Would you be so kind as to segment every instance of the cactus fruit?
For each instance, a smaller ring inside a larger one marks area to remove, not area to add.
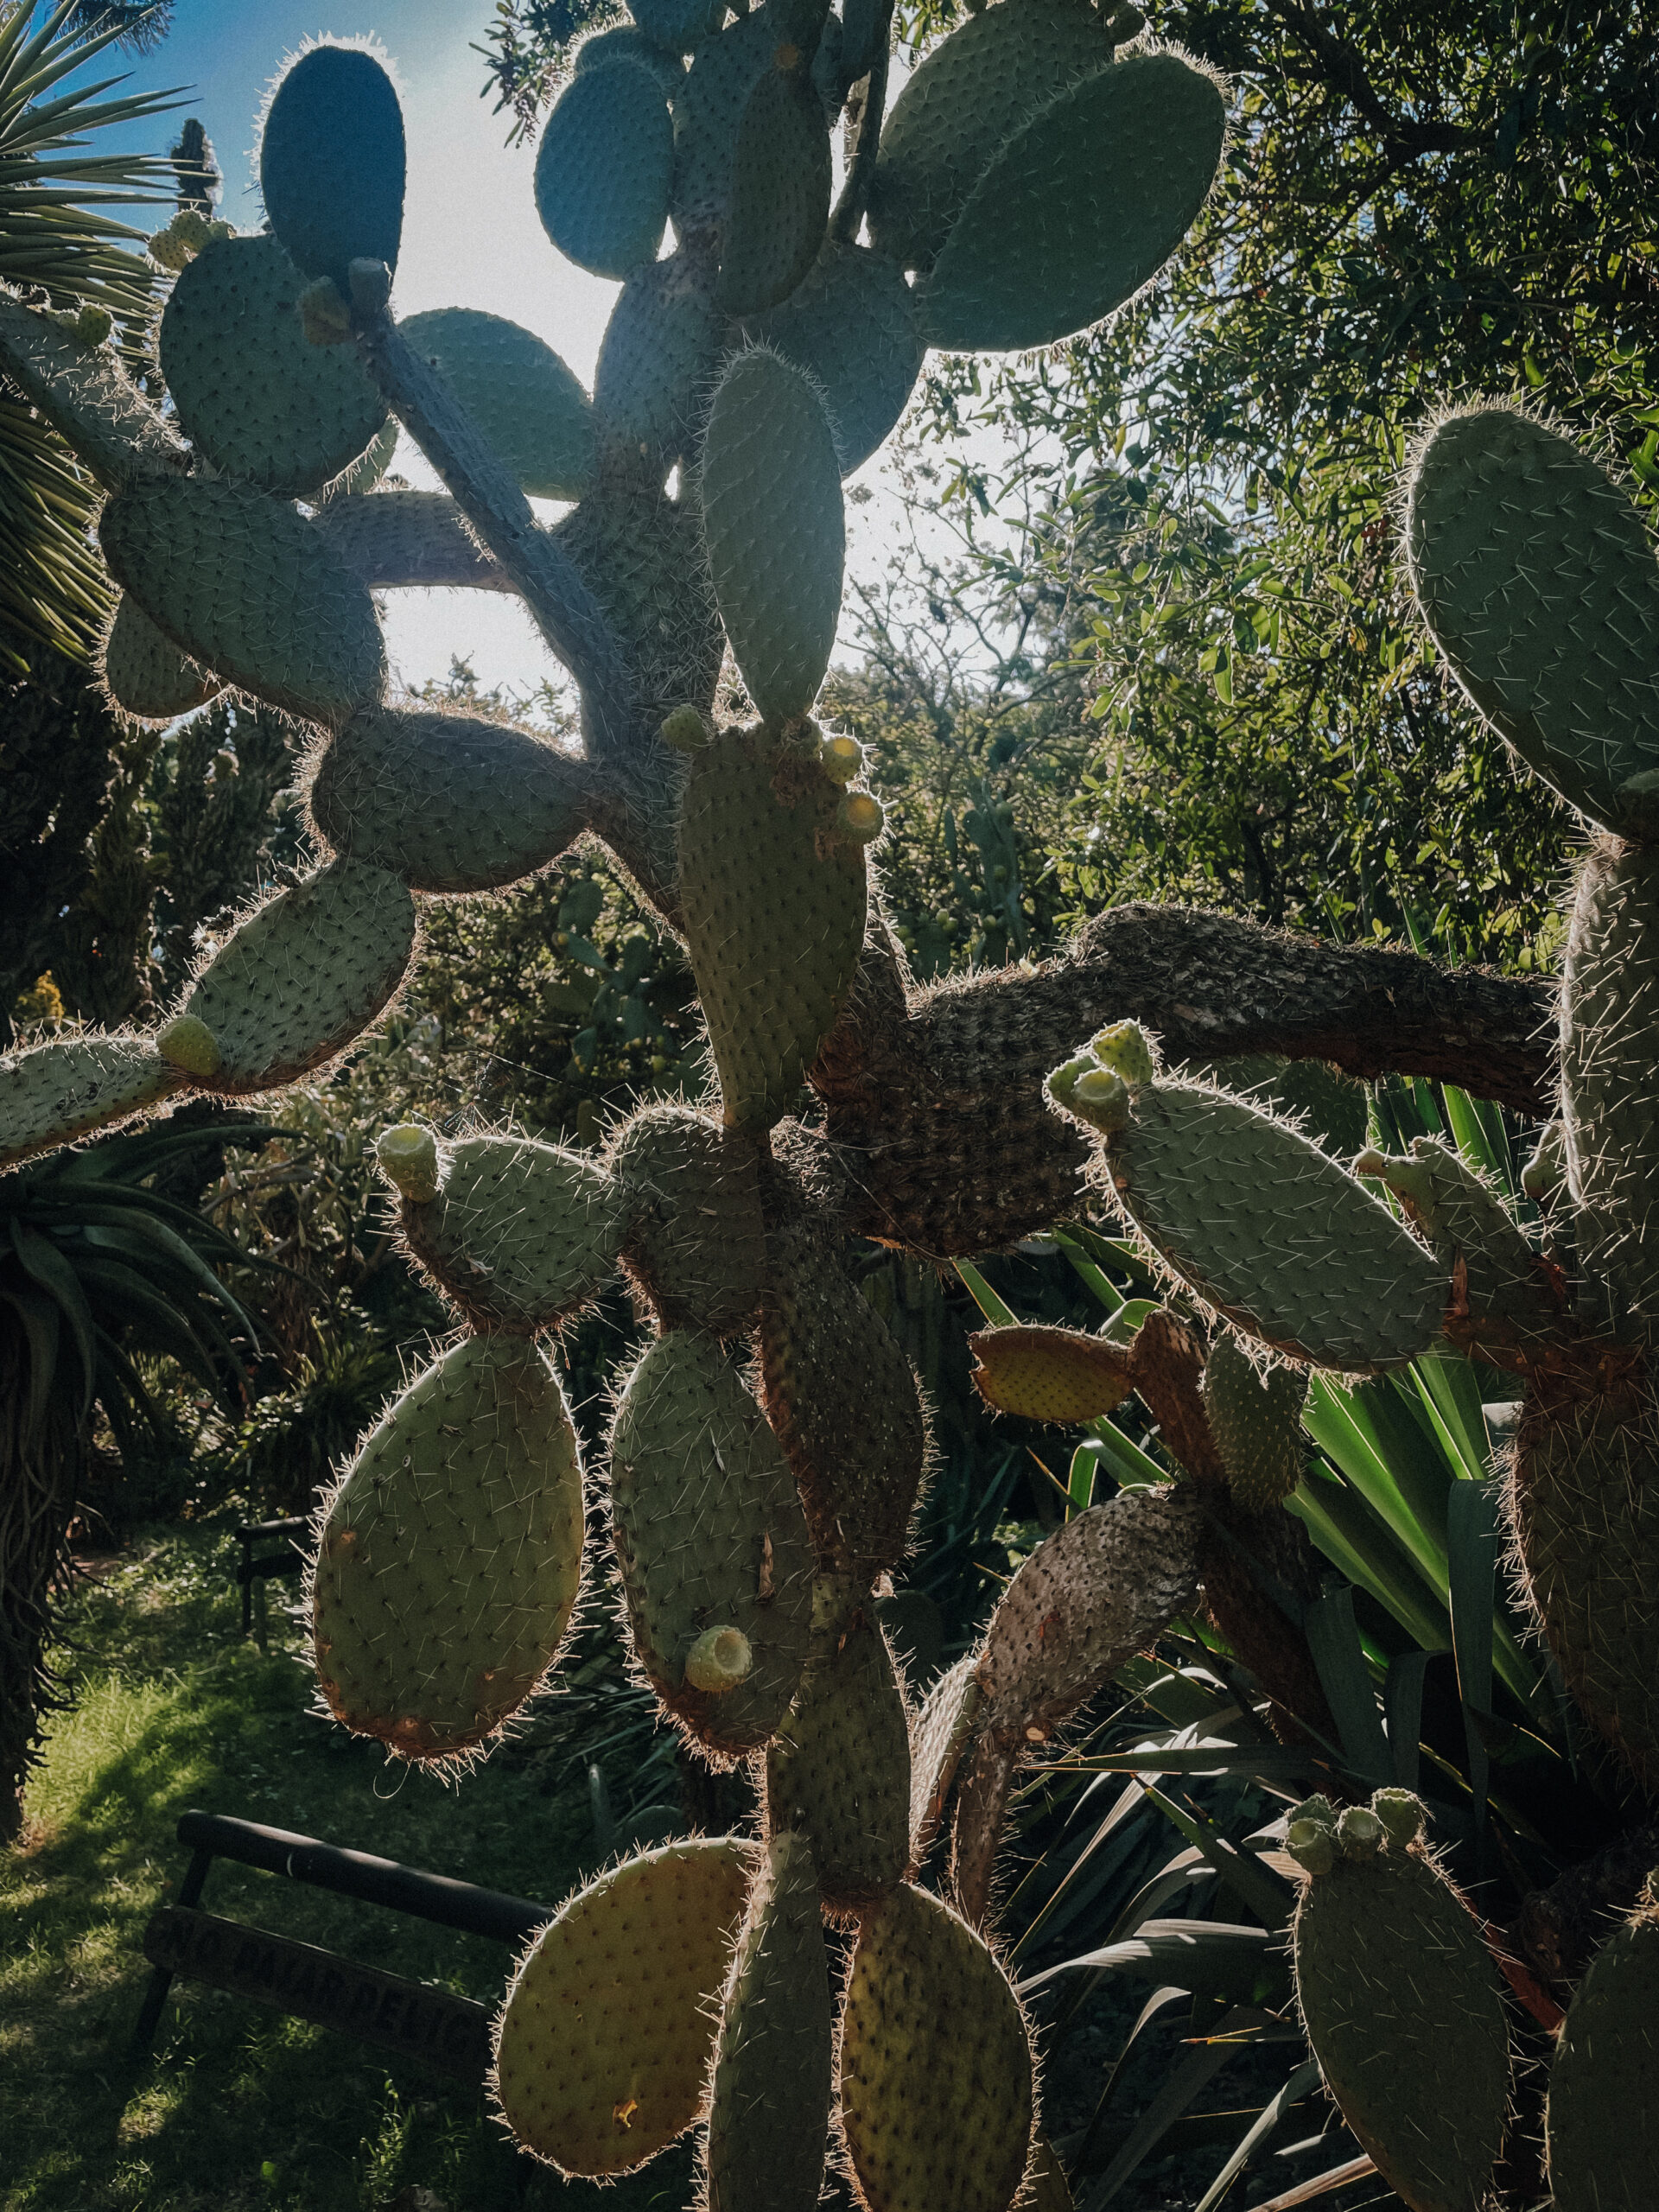
[[[809,1064],[832,1028],[852,981],[864,936],[868,890],[864,854],[834,833],[842,788],[824,774],[813,750],[766,727],[727,729],[694,756],[682,798],[678,830],[679,891],[686,934],[699,983],[728,1127],[768,1127],[790,1109]]]
[[[1291,1816],[1312,1833],[1293,1855],[1325,1858],[1319,1842],[1335,1839],[1335,1855],[1305,1882],[1292,1932],[1297,1996],[1314,2054],[1349,2125],[1387,2183],[1414,2212],[1482,2212],[1506,2127],[1510,2074],[1509,2036],[1497,1971],[1471,1909],[1419,1844],[1397,1844],[1376,1811],[1351,1807],[1332,1827],[1325,1801],[1316,1800]]]
[[[617,1185],[586,1155],[519,1137],[480,1134],[445,1147],[439,1186],[425,1202],[404,1198],[403,1227],[415,1255],[476,1327],[536,1333],[558,1324],[592,1299],[615,1266],[625,1229],[625,1199]]]
[[[529,496],[557,500],[579,500],[589,487],[595,458],[592,405],[575,377],[555,352],[532,333],[503,317],[459,308],[429,311],[404,321],[401,331],[439,375]]]
[[[349,347],[319,348],[307,340],[297,310],[304,280],[276,237],[228,238],[206,248],[177,278],[161,321],[157,353],[182,429],[196,450],[222,474],[277,495],[310,497],[366,452],[387,420],[386,404]]]
[[[822,1564],[868,1580],[896,1567],[906,1554],[912,1517],[922,1488],[928,1449],[926,1419],[911,1365],[889,1327],[846,1274],[834,1238],[823,1226],[804,1218],[780,1225],[770,1242],[771,1263],[760,1332],[763,1403],[794,1472],[817,1555]],[[847,1392],[844,1377],[857,1376],[857,1391]]]
[[[646,1305],[664,1329],[698,1328],[722,1338],[746,1330],[754,1318],[766,1268],[766,1236],[753,1148],[747,1141],[687,1108],[656,1104],[644,1109],[626,1122],[606,1156],[610,1173],[628,1195],[628,1223],[621,1252],[624,1266]]]
[[[709,565],[721,616],[750,696],[764,720],[784,724],[809,714],[827,671],[842,605],[844,529],[839,463],[824,408],[802,373],[770,352],[757,348],[741,354],[728,365],[715,391],[704,437],[702,488]]]
[[[634,1656],[663,1705],[708,1751],[728,1762],[766,1743],[778,1730],[799,1688],[807,1656],[812,1608],[811,1553],[804,1516],[787,1466],[754,1402],[712,1338],[686,1330],[661,1336],[641,1355],[621,1392],[610,1439],[610,1478],[614,1540]],[[739,1629],[751,1646],[755,1664],[737,1688],[713,1696],[686,1681],[686,1660],[702,1630],[715,1624]]]
[[[903,1878],[910,1854],[910,1722],[894,1665],[867,1585],[834,1573],[817,1576],[813,1591],[812,1635],[806,1668],[797,1698],[766,1752],[765,1805],[768,1835],[795,1829],[809,1839],[824,1903],[830,1910],[855,1912],[882,1896]]]
[[[200,969],[181,1011],[205,1024],[218,1045],[219,1061],[213,1075],[198,1077],[203,1087],[232,1096],[254,1093],[292,1082],[334,1058],[381,1013],[401,986],[414,950],[416,926],[413,901],[403,883],[387,871],[355,860],[336,860],[249,914]]]
[[[620,279],[656,257],[666,222],[674,157],[673,124],[661,79],[643,62],[620,57],[576,73],[557,101],[542,132],[535,173],[536,206],[550,241],[569,261],[597,276]]]
[[[181,653],[155,626],[130,597],[120,596],[100,649],[100,671],[112,702],[124,713],[147,724],[164,724],[209,701],[223,688],[218,678]]]
[[[181,1087],[186,1076],[163,1057],[152,1039],[118,1033],[52,1041],[0,1061],[0,1167],[10,1166],[35,1154],[58,1147],[94,1130],[110,1128],[157,1104]]]
[[[387,678],[385,646],[370,593],[329,549],[321,534],[293,510],[241,484],[193,479],[143,483],[117,496],[105,506],[99,525],[99,547],[112,574],[149,618],[182,653],[286,711],[333,728],[383,694]]]
[[[832,238],[825,242],[813,265],[782,304],[766,315],[744,319],[748,337],[806,375],[821,396],[843,477],[851,474],[882,444],[901,416],[920,372],[925,351],[911,291],[897,263],[868,249]]]
[[[1300,1420],[1309,1386],[1304,1370],[1276,1366],[1264,1378],[1230,1332],[1216,1338],[1205,1361],[1201,1386],[1205,1416],[1234,1497],[1248,1511],[1264,1512],[1287,1498],[1300,1484],[1306,1450]]]
[[[320,836],[338,854],[386,869],[416,892],[455,894],[497,888],[537,871],[574,845],[588,825],[589,782],[582,766],[549,741],[522,730],[460,714],[369,707],[354,715],[318,757],[308,792],[311,819]]]
[[[941,1675],[912,1719],[911,1750],[911,1862],[919,1867],[937,1838],[956,1772],[976,1725],[983,1695],[976,1673],[981,1654],[970,1650]]]
[[[861,1920],[840,2030],[838,2054],[842,2125],[857,2188],[870,2212],[1007,2212],[1024,2175],[1030,2153],[1033,2112],[1033,2067],[1025,2021],[1003,1969],[982,1940],[944,1904],[920,1889],[905,1885],[890,1892]]]
[[[518,2143],[569,2177],[610,2177],[641,2166],[694,2123],[701,2112],[718,2022],[713,2012],[726,1980],[732,1946],[743,1921],[756,1852],[752,1845],[725,1837],[677,1842],[626,1861],[579,1891],[538,1934],[516,1971],[493,2032],[493,2094]]]
[[[156,1049],[171,1066],[184,1074],[203,1080],[217,1074],[223,1061],[218,1040],[204,1021],[192,1014],[179,1014],[157,1031],[155,1039]]]
[[[980,1330],[967,1339],[976,1361],[973,1380],[982,1396],[996,1410],[1032,1421],[1073,1426],[1103,1418],[1124,1402],[1135,1390],[1128,1348],[1070,1329],[1036,1325],[1007,1325]]]
[[[1644,524],[1620,488],[1563,433],[1510,407],[1483,406],[1452,413],[1432,427],[1414,456],[1404,535],[1412,585],[1427,625],[1472,702],[1535,774],[1605,829],[1625,827],[1620,786],[1659,766],[1659,702],[1652,676],[1659,632],[1659,566]]]
[[[406,1201],[419,1205],[435,1198],[442,1180],[442,1167],[435,1132],[417,1123],[402,1123],[385,1131],[376,1145],[377,1161]]]
[[[329,1711],[357,1732],[374,1735],[410,1760],[451,1759],[485,1742],[527,1698],[555,1662],[580,1585],[584,1529],[582,1472],[576,1439],[556,1377],[539,1350],[515,1338],[473,1336],[449,1351],[393,1404],[322,1509],[310,1594],[318,1679]]]
[[[1125,1085],[1125,1103],[1110,1105],[1103,1169],[1121,1209],[1177,1278],[1236,1325],[1295,1358],[1332,1369],[1369,1372],[1405,1362],[1426,1351],[1440,1336],[1449,1292],[1444,1268],[1319,1147],[1266,1112],[1215,1088],[1173,1079],[1135,1081],[1102,1065],[1103,1086]],[[1049,1085],[1057,1103],[1092,1122],[1101,1112],[1088,1088],[1096,1078],[1086,1071],[1065,1081],[1060,1070]]]
[[[278,82],[266,113],[260,143],[260,188],[271,227],[304,276],[331,281],[343,298],[350,297],[349,264],[359,258],[382,263],[395,271],[401,239],[407,156],[401,106],[386,73],[365,50],[322,44],[302,52]]]
[[[832,2089],[833,2029],[829,1974],[812,1850],[805,1836],[786,1831],[772,1835],[754,1881],[724,1998],[713,2069],[706,2152],[708,2212],[815,2212],[823,2182]]]
[[[1552,2059],[1546,2118],[1546,2155],[1554,2212],[1636,2212],[1650,2202],[1656,2162],[1659,2158],[1659,2071],[1656,2068],[1652,2025],[1659,2008],[1659,1919],[1654,1878],[1650,1876],[1633,1911],[1599,1948],[1573,1999]]]

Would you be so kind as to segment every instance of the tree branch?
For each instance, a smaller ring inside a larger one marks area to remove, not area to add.
[[[1306,48],[1325,83],[1347,99],[1390,149],[1412,158],[1427,153],[1459,151],[1478,142],[1479,135],[1465,127],[1449,124],[1421,124],[1395,117],[1370,82],[1357,49],[1321,24],[1316,11],[1290,0],[1268,0],[1269,11]]]

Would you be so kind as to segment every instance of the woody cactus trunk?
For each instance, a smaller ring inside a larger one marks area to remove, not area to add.
[[[1224,148],[1227,88],[1122,7],[1000,0],[944,40],[885,111],[889,9],[771,0],[728,22],[722,0],[633,0],[633,24],[589,38],[541,139],[534,188],[553,245],[621,287],[589,395],[537,337],[467,308],[395,319],[405,149],[397,95],[368,52],[319,45],[280,80],[263,130],[266,232],[245,237],[189,208],[151,246],[176,278],[158,333],[165,415],[81,331],[0,296],[0,361],[106,489],[99,543],[123,594],[104,648],[105,681],[127,712],[163,721],[232,687],[315,728],[309,809],[324,863],[242,918],[156,1029],[62,1040],[0,1064],[0,1165],[71,1141],[190,1089],[238,1096],[289,1083],[345,1052],[393,1001],[417,955],[422,899],[499,889],[597,839],[688,948],[719,1084],[706,1108],[649,1103],[595,1157],[496,1131],[394,1128],[379,1142],[410,1249],[454,1306],[456,1340],[384,1414],[321,1514],[309,1594],[326,1708],[410,1761],[467,1763],[555,1670],[585,1576],[582,1465],[547,1338],[621,1266],[657,1332],[616,1394],[604,1477],[624,1629],[638,1669],[696,1753],[758,1774],[760,1834],[681,1840],[613,1867],[568,1902],[524,1957],[495,2030],[494,2095],[518,2140],[569,2175],[617,2175],[700,2123],[709,2205],[808,2212],[833,2151],[874,2212],[1007,2212],[1027,2182],[1064,2193],[1039,2130],[1027,2021],[986,1931],[1004,1806],[1017,1765],[1177,1615],[1206,1602],[1292,1729],[1319,1716],[1306,1650],[1264,1592],[1309,1573],[1281,1498],[1297,1392],[1253,1360],[1361,1370],[1408,1359],[1441,1336],[1527,1378],[1513,1510],[1528,1581],[1575,1694],[1644,1784],[1659,1770],[1653,1707],[1644,1062],[1654,939],[1644,783],[1659,735],[1595,626],[1652,622],[1654,562],[1613,493],[1553,434],[1500,411],[1456,419],[1425,448],[1410,503],[1410,557],[1428,619],[1472,694],[1529,762],[1608,830],[1583,879],[1568,972],[1558,1251],[1537,1255],[1451,1154],[1361,1164],[1399,1190],[1410,1226],[1290,1129],[1218,1090],[1167,1076],[1133,1027],[1041,1082],[1084,1033],[1138,1015],[1172,1057],[1269,1049],[1442,1077],[1529,1107],[1541,1082],[1533,994],[1384,951],[1337,953],[1214,918],[1125,909],[1087,928],[1060,961],[916,993],[883,920],[871,861],[883,828],[855,744],[813,720],[842,599],[842,480],[890,432],[929,348],[1035,349],[1109,315],[1152,281],[1201,210]],[[928,1462],[927,1415],[906,1361],[842,1264],[844,1239],[874,1236],[933,1261],[1010,1242],[1072,1215],[1100,1189],[1216,1318],[1215,1344],[1161,1312],[1106,1378],[1147,1397],[1188,1477],[1088,1510],[1031,1556],[974,1651],[915,1710],[873,1605],[901,1560]],[[435,583],[516,592],[582,693],[579,751],[499,721],[390,705],[376,593]],[[1375,1923],[1392,1948],[1440,1942],[1445,1887],[1399,1816]],[[447,489],[377,489],[401,424]],[[949,1818],[953,1904],[916,1880]],[[845,1986],[830,1989],[824,1919],[854,1930]],[[855,117],[833,201],[832,129]],[[526,495],[575,503],[548,529]],[[1325,2054],[1311,1967],[1302,1999]]]

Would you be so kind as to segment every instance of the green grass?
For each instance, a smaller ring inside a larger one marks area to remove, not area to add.
[[[516,2158],[476,2094],[342,2037],[223,1993],[175,1982],[149,2062],[130,2066],[125,2049],[148,1973],[140,1944],[149,1915],[175,1894],[188,1857],[173,1838],[178,1814],[191,1805],[285,1827],[504,1891],[557,1903],[576,1881],[592,1844],[586,1796],[544,1794],[531,1772],[496,1758],[456,1789],[396,1766],[313,1714],[299,1637],[273,1605],[270,1655],[241,1642],[229,1538],[200,1529],[151,1535],[75,1598],[64,1619],[82,1678],[74,1709],[59,1718],[29,1796],[23,1844],[0,1861],[0,2206],[16,2212],[493,2212],[499,2207],[676,2212],[691,2197],[690,2148],[681,2146],[613,2190],[569,2185]],[[511,1961],[505,1948],[219,1861],[209,1875],[202,1906],[486,2001],[499,1994]]]

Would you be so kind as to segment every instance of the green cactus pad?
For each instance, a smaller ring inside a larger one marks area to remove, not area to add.
[[[742,316],[762,313],[787,299],[812,266],[824,239],[832,189],[832,162],[823,106],[797,47],[781,43],[748,92],[733,154],[730,194],[716,297],[728,314]]]
[[[36,1153],[54,1149],[94,1130],[110,1128],[159,1103],[181,1087],[187,1078],[159,1053],[152,1039],[118,1033],[52,1041],[0,1059],[0,1167],[8,1167]]]
[[[613,309],[601,346],[595,372],[594,422],[600,450],[634,460],[650,456],[664,470],[693,447],[720,346],[723,321],[709,296],[705,275],[687,256],[674,255],[634,271]]]
[[[105,487],[115,491],[149,476],[183,470],[185,452],[171,429],[130,381],[111,348],[88,346],[50,317],[22,306],[9,296],[0,296],[0,365],[31,404],[38,409]]]
[[[622,278],[657,257],[666,221],[674,158],[674,130],[663,83],[644,62],[620,58],[578,73],[566,87],[543,126],[535,168],[535,199],[543,227],[553,245],[574,264],[600,276]]]
[[[1124,1343],[1109,1344],[1082,1332],[1051,1325],[1020,1325],[988,1328],[972,1333],[966,1341],[976,1362],[973,1379],[981,1395],[995,1409],[1033,1421],[1071,1426],[1097,1420],[1124,1402],[1135,1391],[1131,1352]]]
[[[315,504],[321,506],[343,499],[364,495],[376,489],[389,469],[397,447],[402,427],[395,416],[389,416],[369,447],[319,492]]]
[[[614,1268],[624,1224],[623,1194],[589,1156],[525,1139],[499,1135],[470,1136],[445,1147],[441,1186],[430,1202],[403,1205],[404,1231],[416,1255],[476,1326],[533,1332],[553,1326],[591,1300]]]
[[[516,1972],[494,2031],[493,2097],[518,2144],[566,2175],[605,2178],[641,2166],[693,2124],[702,2112],[719,2018],[715,2010],[725,1982],[757,1854],[753,1846],[725,1836],[672,1843],[611,1868],[568,1901],[537,1937]]]
[[[161,321],[159,360],[181,426],[198,452],[222,473],[276,495],[310,495],[366,452],[387,420],[386,404],[350,346],[319,347],[308,341],[297,305],[306,283],[276,237],[264,235],[223,239],[209,245],[179,275]]]
[[[327,547],[370,588],[444,586],[506,589],[506,577],[469,532],[457,504],[446,493],[390,488],[375,491],[371,496],[330,496],[316,514],[315,528]]]
[[[867,1580],[894,1567],[904,1555],[927,1458],[927,1427],[915,1376],[896,1337],[844,1270],[839,1237],[817,1223],[804,1220],[780,1225],[770,1241],[769,1286],[761,1310],[760,1346],[764,1404],[795,1474],[820,1562]]]
[[[1659,766],[1659,694],[1653,674],[1659,651],[1659,569],[1647,528],[1622,489],[1560,431],[1507,407],[1479,407],[1441,421],[1421,444],[1411,477],[1404,534],[1413,588],[1429,630],[1472,702],[1535,773],[1583,812],[1611,828],[1621,826],[1620,785]]]
[[[745,321],[747,334],[808,376],[822,396],[843,475],[851,474],[880,447],[901,416],[920,371],[925,351],[912,295],[897,263],[862,247],[830,239],[787,302],[770,314]]]
[[[375,708],[357,714],[323,751],[310,786],[309,808],[318,834],[337,852],[387,868],[416,891],[451,894],[498,888],[533,874],[571,848],[587,827],[587,775],[582,765],[531,732],[456,714]]]
[[[1005,0],[961,23],[910,75],[884,127],[870,194],[869,232],[875,249],[912,269],[930,268],[972,193],[1003,146],[1034,115],[1065,90],[1111,66],[1112,48],[1097,13],[1077,0]]]
[[[810,1848],[804,1836],[785,1832],[772,1838],[754,1883],[724,2001],[714,2065],[706,2151],[706,2212],[816,2212],[824,2177],[832,2088],[833,2030],[828,1961],[820,1916],[818,1884]]]
[[[555,352],[531,332],[503,317],[456,307],[429,311],[400,323],[401,334],[439,375],[529,497],[571,501],[583,496],[592,478],[594,445],[591,404],[575,377]]]
[[[874,1902],[903,1878],[910,1853],[910,1724],[894,1664],[867,1586],[833,1573],[818,1577],[814,1588],[811,1645],[799,1692],[766,1755],[765,1807],[768,1836],[792,1828],[810,1838],[823,1900],[832,1910],[856,1910]]]
[[[844,515],[838,460],[824,410],[805,378],[775,354],[756,348],[733,359],[716,390],[702,448],[702,497],[709,564],[721,615],[749,695],[764,718],[786,722],[809,713],[826,673],[841,609],[844,549]]]
[[[718,32],[727,13],[727,0],[630,0],[630,11],[643,36],[662,48],[679,54],[691,51],[698,43]]]
[[[1033,2066],[1025,2019],[1003,1969],[981,1939],[948,1906],[919,1888],[902,1887],[890,1893],[861,1923],[841,2027],[838,2054],[843,2127],[861,2200],[875,2212],[1008,2212],[1027,2169],[1033,2120]]]
[[[1135,1087],[1128,1122],[1107,1144],[1104,1160],[1119,1204],[1179,1279],[1239,1328],[1294,1357],[1339,1371],[1376,1371],[1419,1356],[1439,1338],[1450,1289],[1445,1269],[1349,1174],[1311,1141],[1247,1103],[1206,1087],[1160,1081]]]
[[[1356,1859],[1339,1852],[1326,1872],[1312,1877],[1302,1891],[1292,1928],[1297,1996],[1313,2050],[1344,2120],[1389,2185],[1414,2212],[1478,2212],[1484,2204],[1507,2121],[1510,2069],[1508,2032],[1498,1974],[1472,1913],[1429,1859],[1391,1846]]]
[[[219,680],[179,652],[128,596],[121,595],[100,651],[99,669],[112,702],[125,714],[139,721],[156,724],[168,722],[206,702],[222,689]]]
[[[1306,1448],[1300,1420],[1309,1385],[1305,1370],[1277,1366],[1263,1379],[1230,1332],[1218,1335],[1205,1360],[1201,1385],[1205,1417],[1235,1498],[1249,1511],[1264,1511],[1291,1496],[1300,1483]]]
[[[766,1235],[760,1205],[756,1157],[753,1142],[686,1108],[660,1103],[640,1109],[621,1128],[607,1156],[610,1173],[626,1195],[630,1217],[620,1255],[629,1274],[663,1328],[697,1328],[726,1338],[747,1330],[755,1317],[766,1265]]]
[[[918,1867],[937,1838],[958,1766],[976,1727],[983,1697],[976,1673],[981,1654],[974,1649],[966,1653],[935,1682],[912,1722],[911,1759],[911,1860]]]
[[[724,731],[694,757],[682,799],[679,825],[679,887],[687,938],[721,1082],[724,1119],[729,1126],[760,1129],[787,1111],[807,1068],[835,1022],[852,980],[863,940],[868,891],[862,849],[833,840],[833,821],[841,791],[805,750],[755,728]]]
[[[1659,1321],[1659,1116],[1656,1112],[1652,1077],[1654,1025],[1659,1021],[1659,858],[1648,849],[1603,842],[1585,860],[1569,923],[1560,1014],[1561,1104],[1569,1190],[1578,1209],[1575,1228],[1578,1262],[1586,1279],[1583,1319],[1595,1332],[1618,1333],[1628,1342],[1651,1343]]]
[[[1522,1586],[1573,1696],[1591,1722],[1649,1791],[1659,1791],[1659,1626],[1652,1596],[1659,1583],[1659,1417],[1649,1389],[1628,1380],[1599,1398],[1563,1405],[1529,1404],[1518,1429],[1509,1510],[1521,1563]]]
[[[370,592],[292,507],[229,482],[190,480],[144,483],[114,497],[105,508],[99,526],[99,544],[112,575],[163,634],[185,655],[283,710],[331,726],[383,695],[387,677],[385,648]]]
[[[658,721],[672,708],[688,702],[711,706],[725,649],[702,548],[701,521],[695,509],[637,482],[608,487],[606,498],[585,499],[554,529],[555,535],[598,600],[633,665],[636,698],[643,720]]]
[[[325,44],[303,52],[283,76],[266,114],[260,148],[260,187],[270,223],[296,265],[308,277],[331,279],[344,298],[350,299],[349,265],[356,258],[381,262],[395,272],[401,237],[407,156],[401,109],[389,76],[369,53]]]
[[[327,1062],[359,1036],[392,999],[408,969],[417,931],[414,905],[407,887],[389,872],[361,861],[340,858],[251,912],[201,968],[181,1012],[204,1022],[219,1046],[220,1066],[200,1087],[232,1096],[284,1085]]]
[[[918,318],[928,344],[952,350],[1018,350],[1047,345],[1097,322],[1134,298],[1166,264],[1204,206],[1219,165],[1226,132],[1226,98],[1218,80],[1174,51],[1133,55],[1061,93],[1007,141],[966,202],[917,297]]]
[[[319,1682],[330,1711],[354,1732],[376,1737],[410,1759],[442,1759],[467,1752],[494,1733],[551,1669],[569,1620],[580,1585],[584,1524],[578,1441],[556,1376],[539,1350],[515,1338],[467,1337],[417,1379],[381,1419],[324,1509],[310,1593]]]
[[[709,1751],[726,1759],[747,1754],[772,1737],[798,1692],[807,1655],[811,1611],[811,1554],[806,1527],[788,1468],[758,1408],[715,1341],[700,1332],[672,1332],[652,1343],[633,1369],[620,1402],[611,1438],[611,1488],[615,1545],[635,1655],[659,1699]],[[748,1639],[756,1663],[741,1685],[720,1696],[699,1692],[684,1679],[685,1660],[703,1627],[733,1625]]]
[[[1574,1994],[1551,2064],[1546,2122],[1546,2152],[1553,2212],[1640,2212],[1652,2202],[1655,2169],[1659,2164],[1659,2063],[1652,2030],[1659,2012],[1659,1915],[1645,1897],[1632,1915],[1598,1950]]]
[[[639,27],[624,24],[588,35],[575,48],[572,67],[577,73],[624,58],[649,67],[671,97],[683,76],[683,64],[677,54],[653,41]]]
[[[773,7],[762,5],[696,46],[689,72],[673,95],[675,160],[671,208],[680,236],[718,229],[725,221],[729,200],[734,153],[748,93],[788,35]]]

